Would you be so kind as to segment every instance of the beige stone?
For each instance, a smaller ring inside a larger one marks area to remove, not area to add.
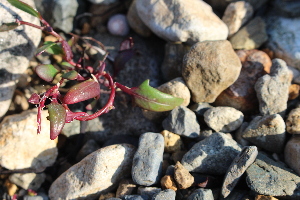
[[[190,187],[194,182],[194,178],[184,166],[179,162],[177,162],[174,169],[174,178],[176,181],[179,188],[180,189],[186,189]]]
[[[296,108],[289,112],[288,116],[286,120],[286,128],[288,133],[293,134],[300,134],[300,108]]]
[[[183,146],[183,143],[179,135],[176,134],[166,130],[165,130],[160,133],[163,135],[164,139],[164,151],[167,152],[172,153],[178,151],[180,151]]]
[[[163,189],[173,189],[171,190],[177,191],[177,188],[176,183],[174,179],[171,175],[164,175],[166,176],[162,177],[161,181],[161,185]]]

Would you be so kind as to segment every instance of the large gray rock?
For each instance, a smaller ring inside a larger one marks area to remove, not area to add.
[[[210,103],[214,102],[218,95],[224,90],[234,83],[237,79],[240,73],[242,65],[240,60],[234,51],[229,41],[225,40],[220,41],[210,41],[200,42],[194,45],[190,50],[184,57],[183,64],[182,75],[192,94],[192,100],[197,103],[202,102],[206,102]]]
[[[213,12],[211,7],[203,1],[185,0],[186,1],[174,0],[137,0],[136,5],[138,14],[144,23],[157,35],[168,41],[177,41],[186,42],[190,44],[193,44],[200,41],[211,40],[223,40],[227,38],[228,34],[228,28]]]
[[[225,174],[228,168],[231,164],[234,159],[238,154],[241,150],[240,146],[229,136],[223,133],[216,132],[210,136],[203,140],[195,144],[184,156],[181,161],[182,165],[188,170],[194,172],[205,173],[215,175],[220,175]]]
[[[1,106],[0,113],[0,118],[4,116],[8,109],[16,86],[15,86],[21,74],[23,74],[29,65],[29,61],[33,56],[38,45],[41,37],[41,31],[37,29],[27,26],[21,26],[16,29],[5,32],[0,32],[0,102]],[[1,0],[0,3],[0,26],[5,23],[15,22],[16,18],[20,20],[26,21],[35,24],[39,25],[39,20],[35,17],[20,10],[12,6],[7,1]],[[33,0],[24,0],[24,2],[32,6],[34,6]]]
[[[285,130],[285,124],[283,119],[280,115],[276,114],[271,115],[263,116],[258,116],[253,119],[250,123],[249,125],[244,131],[242,135],[243,138],[260,147],[268,151],[279,153],[280,153],[284,150],[283,149],[285,142],[286,135]]]
[[[255,162],[246,170],[246,181],[249,188],[257,193],[264,195],[279,196],[288,196],[297,195],[297,197],[292,199],[299,199],[299,192],[300,177],[295,174],[292,170],[288,168],[282,163],[276,162],[270,158],[265,155],[260,153],[257,157]]]
[[[291,78],[290,73],[286,64],[284,60],[278,59],[273,59],[272,62],[271,73],[265,75],[258,79],[255,85],[255,88],[259,102],[259,110],[262,115],[270,115],[278,113],[284,116],[287,105],[289,91],[289,87],[291,83]]]
[[[76,199],[80,198],[91,199],[98,197],[102,193],[108,192],[115,188],[121,179],[127,176],[130,172],[132,163],[132,159],[136,149],[132,146],[127,144],[120,144],[118,145],[114,145],[102,148],[89,155],[79,162],[70,168],[57,178],[52,184],[49,190],[49,195],[50,199],[62,200],[65,199]]]

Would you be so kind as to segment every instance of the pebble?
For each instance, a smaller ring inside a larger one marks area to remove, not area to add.
[[[140,185],[149,186],[159,182],[162,171],[162,165],[164,146],[164,137],[159,133],[148,132],[141,135],[139,142],[139,146],[134,156],[132,167],[132,178],[135,183]]]
[[[193,44],[200,41],[213,40],[225,40],[228,35],[228,29],[221,19],[220,19],[215,15],[210,6],[203,1],[192,1],[194,0],[179,1],[175,2],[171,0],[159,1],[150,1],[136,0],[136,7],[138,14],[144,23],[158,36],[168,41],[176,42],[178,41]]]
[[[181,161],[182,164],[188,171],[193,172],[205,173],[215,175],[220,175],[225,174],[228,168],[234,159],[238,154],[241,150],[240,146],[229,136],[223,133],[215,132],[210,136],[203,140],[195,144],[184,156]]]
[[[281,196],[287,196],[296,195],[296,199],[300,197],[296,194],[299,188],[300,177],[295,174],[292,170],[288,168],[282,163],[276,162],[262,153],[259,153],[255,161],[246,171],[246,181],[249,188],[253,191],[257,193],[262,195]]]
[[[129,8],[126,16],[128,21],[129,25],[135,32],[144,37],[148,37],[151,36],[152,32],[151,31],[144,23],[139,16],[136,7],[136,1],[138,0],[133,0]]]
[[[163,135],[164,139],[164,152],[172,153],[180,151],[183,147],[183,143],[179,135],[178,135],[166,130],[165,130],[160,133]]]
[[[229,38],[233,35],[246,23],[250,20],[253,14],[253,8],[250,3],[249,3],[245,1],[240,1],[236,2],[233,2],[228,5],[226,9],[222,18],[222,21],[228,26],[229,32],[228,36]]]
[[[123,199],[126,200],[148,200],[144,198],[140,195],[125,195]]]
[[[270,73],[270,69],[272,64],[270,57],[264,52],[259,50],[237,50],[236,52],[238,56],[242,63],[242,68],[238,78],[235,82],[221,93],[217,98],[214,103],[215,106],[227,106],[235,108],[245,113],[253,113],[257,112],[258,108],[258,100],[254,86],[256,82],[259,78],[267,73]]]
[[[77,154],[76,159],[78,161],[82,160],[85,157],[91,153],[92,153],[100,148],[100,147],[94,140],[90,139],[88,140],[87,140],[85,144],[82,147]]]
[[[247,146],[249,147],[244,147],[242,150],[233,161],[229,168],[228,169],[225,176],[222,188],[222,194],[225,199],[228,195],[229,195],[236,185],[241,177],[249,166],[254,162],[258,154],[258,151],[256,146]]]
[[[194,178],[184,166],[179,162],[177,162],[174,169],[174,178],[177,184],[179,189],[186,189],[190,187],[194,182]]]
[[[292,110],[291,110],[287,117],[285,124],[286,122],[286,129],[288,133],[293,134],[300,134],[300,108],[296,108]]]
[[[130,30],[128,22],[126,16],[122,14],[118,14],[111,16],[108,21],[107,26],[108,30],[112,35],[119,36],[124,36],[128,35],[128,34]]]
[[[174,177],[170,175],[167,175],[163,176],[160,182],[163,189],[171,189],[175,191],[177,191],[177,186],[174,178],[172,178]]]
[[[186,199],[189,200],[214,200],[214,197],[211,189],[207,189],[199,188],[201,189],[197,189]]]
[[[1,48],[0,55],[0,59],[1,63],[0,68],[0,99],[1,105],[0,114],[0,118],[2,118],[8,110],[15,90],[16,84],[21,75],[25,72],[29,64],[29,61],[33,56],[40,41],[41,37],[41,31],[37,29],[27,26],[21,26],[13,30],[5,32],[0,32],[0,44]],[[15,21],[16,18],[33,23],[34,24],[39,24],[39,20],[37,18],[22,11],[21,11],[6,1],[1,1],[0,12],[0,26],[4,23],[16,22]],[[24,0],[24,2],[34,7],[35,4],[33,0]]]
[[[195,113],[189,109],[183,106],[179,106],[177,107],[171,111],[167,118],[162,122],[162,125],[164,129],[176,134],[187,137],[191,138],[195,138],[199,136],[200,132],[200,126],[197,121]]]
[[[190,104],[190,100],[191,96],[190,92],[185,82],[182,77],[177,77],[179,78],[176,78],[163,84],[156,88],[157,89],[162,92],[172,95],[172,96],[184,99],[183,104],[182,102],[181,106],[187,106]]]
[[[49,200],[48,196],[47,196],[44,194],[38,194],[35,196],[25,195],[23,198],[23,200]]]
[[[300,158],[299,160],[300,152],[300,137],[297,135],[295,135],[291,138],[290,138],[286,144],[284,151],[284,159],[285,163],[299,175],[300,175]]]
[[[206,102],[209,103],[213,103],[219,94],[231,85],[236,81],[240,73],[241,69],[241,63],[238,57],[234,51],[229,41],[225,40],[219,41],[208,41],[196,43],[184,57],[182,71],[182,75],[187,85],[191,92],[192,96],[192,100],[196,103]]]
[[[152,200],[175,200],[176,194],[174,190],[170,189],[165,189],[167,190],[164,190],[156,194],[152,197]]]
[[[37,113],[37,109],[24,111],[20,114],[10,115],[5,117],[0,125],[0,150],[0,164],[1,166],[11,170],[17,169],[30,168],[41,170],[47,167],[52,166],[56,159],[58,152],[56,145],[58,140],[50,140],[50,122],[46,118],[49,112],[45,111],[42,111],[42,125],[41,134],[37,135],[37,125],[36,121]]]
[[[233,48],[236,49],[245,49],[247,50],[260,48],[259,47],[268,40],[268,36],[266,30],[266,25],[264,21],[261,17],[256,17],[253,19],[236,33],[236,34],[232,36],[229,40],[231,43]]]
[[[258,116],[253,119],[249,124],[249,126],[245,129],[243,134],[242,135],[243,138],[258,146],[259,147],[271,152],[280,153],[283,151],[284,146],[286,137],[285,128],[285,123],[283,119],[280,115],[276,114],[271,115],[263,116]]]
[[[46,174],[44,173],[34,174],[36,173],[30,173],[20,174],[16,173],[9,176],[9,180],[13,183],[26,190],[31,189],[35,191],[37,191],[41,186],[45,180],[46,178]]]
[[[70,168],[57,178],[52,184],[49,190],[49,195],[50,199],[58,199],[56,200],[65,199],[88,198],[94,198],[100,195],[100,193],[104,191],[107,192],[112,189],[112,187],[117,185],[120,180],[130,174],[131,167],[133,156],[135,152],[135,148],[131,145],[125,144],[119,144],[102,148],[92,153]]]
[[[291,84],[289,88],[289,95],[288,100],[292,100],[296,99],[299,95],[300,86],[297,84]]]
[[[122,198],[126,195],[131,195],[133,192],[137,187],[136,183],[135,185],[134,182],[130,179],[124,179],[120,181],[118,188],[116,192],[116,197],[118,197]]]
[[[237,130],[243,122],[244,118],[244,117],[243,113],[231,107],[215,107],[207,110],[204,115],[204,119],[208,126],[212,128],[214,131],[219,132],[219,131],[224,132],[231,132]]]
[[[273,59],[272,62],[271,73],[265,75],[258,79],[255,85],[255,88],[259,102],[259,110],[262,115],[270,115],[278,113],[284,116],[287,105],[289,88],[291,80],[289,71],[286,64],[284,60],[278,59]]]

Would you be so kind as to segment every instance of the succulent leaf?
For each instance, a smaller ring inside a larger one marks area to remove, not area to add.
[[[52,102],[48,105],[47,106],[49,115],[48,119],[50,122],[50,139],[53,140],[59,135],[63,128],[65,124],[66,116],[66,111],[64,107],[60,104]]]
[[[54,66],[50,64],[45,64],[47,65],[40,65],[35,68],[35,70],[38,76],[42,79],[48,82],[49,82],[53,81],[54,77],[59,73],[59,70],[54,67]]]
[[[36,17],[41,18],[40,14],[37,10],[33,8],[29,5],[21,1],[17,0],[7,0],[10,4],[19,9],[29,14],[31,14],[31,15]]]
[[[62,79],[63,78],[70,80],[75,80],[77,78],[78,74],[78,72],[74,70],[70,70],[72,71],[67,72],[62,75]]]

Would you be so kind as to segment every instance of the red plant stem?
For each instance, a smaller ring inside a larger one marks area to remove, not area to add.
[[[116,93],[115,86],[115,85],[112,78],[109,74],[104,72],[102,75],[108,80],[111,91],[110,96],[105,106],[101,109],[95,113],[91,115],[87,116],[82,116],[74,119],[76,119],[80,121],[86,121],[91,120],[97,117],[98,117],[103,114],[108,112],[109,110],[113,109],[113,104],[115,96],[115,91]]]
[[[116,85],[116,87],[120,88],[122,91],[130,95],[134,95],[135,93],[132,92],[131,88],[129,88],[117,82],[115,83]]]

